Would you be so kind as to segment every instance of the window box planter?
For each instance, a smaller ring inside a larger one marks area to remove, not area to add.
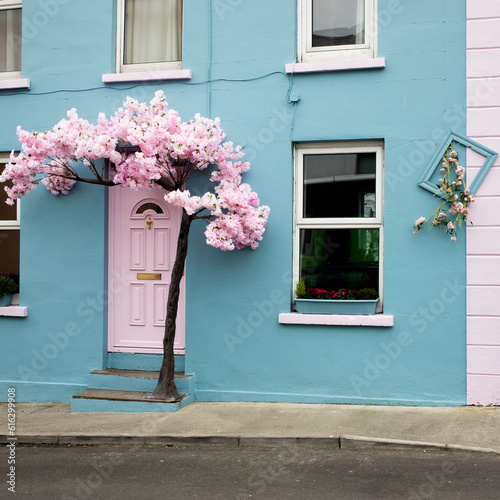
[[[0,307],[5,307],[10,306],[13,298],[13,294],[8,294],[0,297]]]
[[[371,315],[375,314],[377,304],[379,299],[371,300],[329,300],[307,299],[295,299],[296,308],[299,313],[308,314],[329,314],[352,315]]]

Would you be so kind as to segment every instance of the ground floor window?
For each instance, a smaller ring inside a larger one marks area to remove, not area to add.
[[[15,202],[14,205],[6,205],[7,195],[4,190],[5,184],[0,184],[0,273],[9,275],[15,279],[18,283],[20,266],[20,212],[19,201]],[[10,160],[8,154],[0,154],[0,174],[2,173],[6,163]]]
[[[354,141],[352,142],[308,143],[297,144],[295,148],[295,197],[294,282],[302,278],[308,287],[328,290],[373,288],[377,291],[382,303],[383,287],[382,259],[383,252],[383,142],[379,141]]]

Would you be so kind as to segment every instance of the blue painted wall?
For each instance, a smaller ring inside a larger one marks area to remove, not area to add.
[[[267,232],[258,250],[222,252],[204,244],[203,224],[193,225],[187,267],[186,372],[197,374],[197,399],[412,404],[464,404],[466,391],[465,316],[465,230],[454,244],[436,231],[412,235],[412,220],[433,212],[436,199],[416,185],[434,150],[449,129],[465,134],[465,0],[379,0],[379,56],[387,58],[384,69],[287,76],[283,68],[295,58],[296,0],[215,2],[210,17],[206,2],[184,0],[184,67],[194,72],[190,82],[151,84],[101,84],[101,74],[114,72],[114,1],[62,2],[43,18],[38,2],[25,0],[22,16],[36,28],[23,47],[23,76],[32,79],[30,91],[0,91],[0,152],[17,148],[16,125],[31,130],[46,130],[64,116],[67,109],[75,106],[81,115],[95,122],[99,110],[111,115],[127,95],[149,101],[157,88],[164,89],[169,103],[186,121],[197,112],[221,117],[228,139],[245,146],[252,166],[245,178],[272,209]],[[90,370],[106,366],[106,229],[105,190],[79,185],[69,197],[54,197],[40,188],[23,199],[21,239],[22,305],[28,305],[28,318],[0,318],[0,333],[3,347],[0,380],[2,386],[18,386],[18,400],[65,400],[85,383]],[[394,328],[293,326],[278,324],[278,313],[290,312],[292,293],[293,167],[292,142],[380,139],[385,141],[384,312],[395,316]],[[296,105],[285,102],[290,86],[301,98]],[[205,190],[202,181],[190,190]]]

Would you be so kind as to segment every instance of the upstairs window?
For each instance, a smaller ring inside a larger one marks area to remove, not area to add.
[[[383,174],[383,143],[370,141],[365,142],[298,144],[295,151],[296,170],[294,261],[294,284],[302,277],[308,287],[328,290],[373,288],[378,291],[381,305],[382,299],[383,214],[382,178]]]
[[[118,0],[118,11],[117,72],[139,72],[173,70],[182,68],[182,28],[183,6],[182,0]]]
[[[298,0],[298,44],[299,48],[298,55],[299,62],[314,62],[344,59],[364,59],[376,57],[376,18],[377,0]]]
[[[0,79],[12,79],[21,77],[21,60],[22,38],[22,0],[15,1],[4,1],[0,2]]]

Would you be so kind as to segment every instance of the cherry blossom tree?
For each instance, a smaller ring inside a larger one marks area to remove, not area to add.
[[[17,134],[23,147],[18,154],[11,153],[10,160],[0,178],[0,182],[12,181],[11,187],[5,187],[8,196],[7,203],[11,204],[34,189],[40,182],[55,195],[68,194],[77,182],[109,186],[123,185],[135,190],[142,188],[165,190],[165,200],[183,209],[167,304],[163,348],[164,354],[158,383],[150,398],[176,401],[180,396],[174,383],[174,355],[173,351],[180,285],[188,249],[188,235],[192,221],[200,219],[207,223],[205,234],[207,244],[222,250],[256,248],[265,230],[270,208],[264,205],[259,206],[259,198],[247,183],[242,183],[242,174],[249,169],[249,163],[243,160],[243,149],[226,140],[218,118],[214,120],[196,115],[192,121],[182,123],[176,110],[169,109],[163,91],[157,91],[149,106],[129,97],[109,120],[101,112],[96,125],[78,117],[75,108],[68,111],[67,116],[47,132],[28,132],[18,127]],[[214,184],[214,191],[195,197],[186,188],[189,180],[203,172]]]

